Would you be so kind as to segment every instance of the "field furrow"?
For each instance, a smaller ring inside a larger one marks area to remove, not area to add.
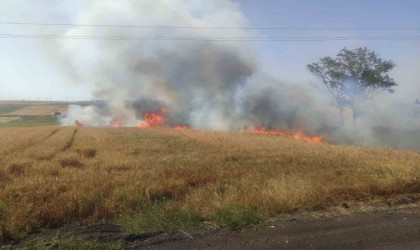
[[[32,147],[30,147],[21,153],[21,156],[33,160],[43,160],[47,161],[50,160],[58,154],[68,149],[71,145],[77,130],[74,128],[62,128],[59,132],[54,134],[46,139],[38,143]]]
[[[20,154],[24,150],[46,140],[50,137],[57,133],[61,129],[57,128],[52,129],[50,128],[32,128],[28,129],[14,128],[4,130],[0,130],[0,155],[4,158],[7,154],[14,153]]]

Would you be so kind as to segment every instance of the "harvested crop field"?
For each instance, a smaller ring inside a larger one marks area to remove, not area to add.
[[[22,127],[45,126],[58,125],[58,121],[59,115],[65,115],[67,111],[69,103],[59,102],[52,102],[30,101],[0,101],[0,127],[6,127],[10,128],[15,127]]]
[[[14,121],[18,121],[22,119],[19,117],[0,117],[0,123],[4,123]]]
[[[218,132],[151,128],[147,129],[125,128],[118,129],[104,128],[80,128],[51,126],[39,128],[0,128],[0,155],[0,236],[2,240],[18,239],[46,228],[54,228],[76,223],[87,224],[106,221],[120,226],[127,232],[135,234],[160,231],[185,230],[207,224],[234,230],[257,224],[268,218],[284,213],[320,210],[344,204],[351,206],[356,203],[418,195],[420,191],[420,152],[324,144],[313,144],[279,136],[233,132]]]
[[[58,125],[58,118],[55,116],[47,115],[49,116],[42,116],[38,115],[40,116],[32,116],[10,117],[6,116],[2,117],[0,115],[0,121],[2,120],[5,122],[0,122],[0,128],[3,128],[24,127],[45,126]]]
[[[10,101],[0,100],[0,115],[5,116],[11,116],[16,115],[14,116],[27,115],[43,115],[47,114],[43,111],[47,110],[47,112],[54,109],[67,107],[69,103],[58,102],[54,102],[32,101]]]
[[[39,115],[53,115],[57,113],[63,113],[67,111],[67,105],[30,105],[32,106],[27,106],[12,112],[11,112],[6,115],[19,116],[25,116],[32,115],[30,116]]]

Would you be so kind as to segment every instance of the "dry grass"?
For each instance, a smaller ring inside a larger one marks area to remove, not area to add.
[[[95,157],[96,153],[96,149],[92,148],[87,148],[84,147],[76,149],[76,152],[81,156],[87,158],[91,158]]]
[[[274,136],[239,133],[228,133],[162,129],[109,129],[48,127],[50,128],[0,129],[0,165],[0,238],[14,238],[45,227],[57,227],[73,222],[92,223],[102,219],[111,219],[123,224],[130,220],[130,227],[140,231],[148,231],[148,226],[126,218],[150,219],[151,215],[182,228],[182,217],[192,225],[196,224],[194,220],[204,220],[234,229],[258,221],[261,216],[265,217],[284,212],[319,209],[345,202],[350,204],[354,201],[404,194],[420,193],[420,153],[387,149],[363,148],[351,146],[317,145]],[[149,224],[155,226],[160,223],[152,220]],[[161,228],[172,228],[165,224]]]

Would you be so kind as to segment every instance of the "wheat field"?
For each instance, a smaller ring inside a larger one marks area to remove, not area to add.
[[[220,132],[151,128],[147,129],[127,128],[80,128],[51,126],[39,128],[0,128],[0,240],[16,239],[45,228],[53,228],[74,223],[86,224],[106,221],[110,221],[138,231],[147,231],[168,228],[155,226],[172,214],[177,221],[173,227],[182,227],[191,222],[206,222],[221,226],[229,225],[234,229],[280,213],[319,209],[331,206],[377,198],[420,193],[420,153],[382,148],[367,148],[352,146],[308,143],[278,136],[230,132]],[[148,224],[133,218],[145,218],[145,213],[157,218]]]

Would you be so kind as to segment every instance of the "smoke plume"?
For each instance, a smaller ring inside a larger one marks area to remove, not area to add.
[[[105,107],[72,108],[64,122],[69,123],[77,119],[84,123],[94,126],[107,126],[112,119],[118,116],[122,118],[125,126],[134,126],[142,121],[145,112],[154,112],[163,106],[167,108],[168,121],[174,124],[183,124],[202,129],[230,130],[261,125],[295,128],[304,117],[301,113],[301,103],[290,98],[289,94],[300,99],[310,99],[303,92],[290,93],[293,88],[287,89],[288,93],[279,93],[281,89],[285,89],[285,84],[263,78],[258,71],[258,59],[252,47],[239,42],[174,40],[173,37],[199,38],[216,37],[220,39],[232,37],[253,37],[251,33],[240,30],[213,31],[204,29],[166,29],[162,28],[124,29],[78,27],[67,30],[66,35],[77,36],[101,36],[127,38],[127,40],[108,41],[94,40],[65,40],[60,42],[60,54],[66,61],[65,67],[85,84],[91,84],[95,92],[95,97],[106,102]],[[240,27],[246,25],[246,20],[236,4],[230,1],[213,1],[206,3],[199,1],[174,0],[168,1],[108,1],[95,1],[79,15],[77,22],[85,23],[140,24],[146,26],[168,25],[186,27],[209,27],[229,25]],[[166,37],[168,40],[131,40],[138,36],[145,37]]]
[[[359,138],[357,144],[388,144],[372,140],[376,133],[372,126],[373,122],[369,121],[369,128],[356,136],[339,128],[335,111],[327,102],[321,102],[302,87],[292,86],[261,72],[258,57],[251,44],[221,41],[230,37],[247,37],[251,38],[255,35],[244,29],[227,30],[193,29],[187,27],[220,27],[227,26],[242,27],[247,25],[246,19],[237,4],[229,0],[208,1],[192,0],[161,0],[157,1],[141,0],[116,1],[112,0],[96,0],[82,10],[76,18],[75,23],[107,24],[119,25],[132,24],[141,25],[150,28],[72,27],[64,35],[75,36],[115,37],[115,40],[87,39],[61,40],[58,45],[58,53],[64,70],[80,83],[90,85],[94,91],[96,100],[101,100],[100,105],[84,107],[72,106],[66,118],[62,120],[62,124],[72,124],[76,119],[88,126],[107,127],[116,119],[121,119],[123,126],[136,126],[143,121],[144,114],[148,112],[158,112],[164,106],[167,110],[165,114],[169,125],[185,125],[200,129],[225,130],[240,130],[261,127],[272,129],[287,129],[304,130],[311,134],[323,134],[333,142],[353,142],[353,138]],[[173,39],[176,37],[203,39],[199,41]],[[182,27],[176,29],[172,28],[155,27],[163,25]],[[157,40],[153,37],[165,37],[165,40]],[[205,39],[210,37],[218,38],[210,41]]]

